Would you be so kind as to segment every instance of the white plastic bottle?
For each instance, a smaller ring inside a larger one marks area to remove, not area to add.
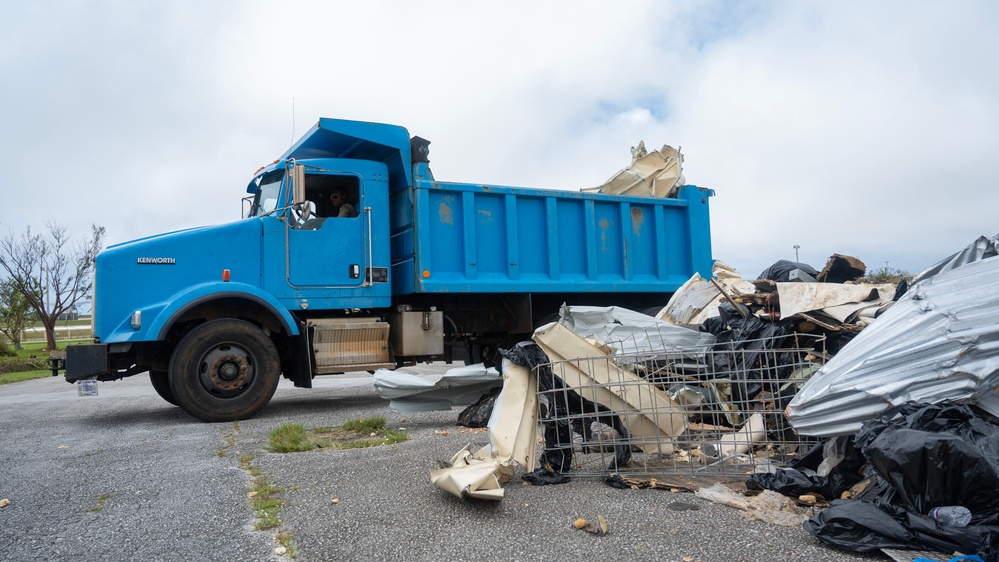
[[[928,516],[938,522],[941,526],[952,527],[962,527],[966,526],[970,523],[972,516],[971,512],[966,507],[960,506],[944,506],[931,509]]]

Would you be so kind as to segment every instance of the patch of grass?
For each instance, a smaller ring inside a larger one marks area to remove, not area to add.
[[[106,503],[110,498],[114,497],[115,494],[103,494],[98,497],[96,505],[92,508],[87,511],[95,513],[102,511]]]
[[[249,496],[252,509],[257,520],[254,524],[254,530],[265,530],[277,528],[281,522],[280,512],[283,501],[275,496],[284,490],[273,486],[267,477],[256,467],[252,463],[254,457],[250,454],[240,458],[240,467],[251,475],[251,482]]]
[[[320,448],[351,449],[394,444],[408,440],[408,436],[405,432],[395,431],[388,427],[383,416],[350,420],[338,427],[319,427],[309,431],[300,423],[286,423],[272,431],[270,438],[270,450],[274,452],[297,452],[308,451]]]
[[[0,385],[4,384],[20,382],[28,380],[51,377],[51,372],[46,370],[34,370],[32,371],[27,371],[7,373],[0,373]]]
[[[346,421],[341,427],[342,428],[348,430],[367,433],[383,431],[386,426],[386,419],[383,417],[370,417],[368,418],[360,418]]]
[[[316,448],[318,445],[311,440],[305,426],[299,423],[285,423],[272,431],[269,438],[270,449],[275,452],[283,452],[281,453],[307,451]]]

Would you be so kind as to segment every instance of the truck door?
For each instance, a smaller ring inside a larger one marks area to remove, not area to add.
[[[287,264],[288,281],[291,286],[299,288],[315,287],[358,288],[362,286],[367,257],[365,249],[368,245],[366,237],[368,216],[364,211],[362,180],[357,175],[319,174],[306,174],[305,180],[307,205],[309,209],[308,218],[294,214],[289,222]]]

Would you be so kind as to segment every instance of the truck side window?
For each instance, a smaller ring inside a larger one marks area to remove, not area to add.
[[[315,212],[317,216],[327,218],[354,218],[358,216],[357,208],[359,203],[359,180],[354,176],[320,175],[307,176],[306,184],[307,188],[307,199],[315,204]]]

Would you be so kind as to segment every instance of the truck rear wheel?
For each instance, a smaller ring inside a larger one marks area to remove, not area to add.
[[[149,370],[150,379],[153,387],[159,396],[172,405],[177,405],[177,402],[170,388],[168,373],[169,372],[163,371]]]
[[[241,320],[223,319],[210,321],[193,329],[181,340],[173,354],[169,367],[170,388],[180,407],[198,419],[209,422],[230,421],[249,418],[265,406],[276,390],[280,373],[279,356],[273,343],[257,326]]]

